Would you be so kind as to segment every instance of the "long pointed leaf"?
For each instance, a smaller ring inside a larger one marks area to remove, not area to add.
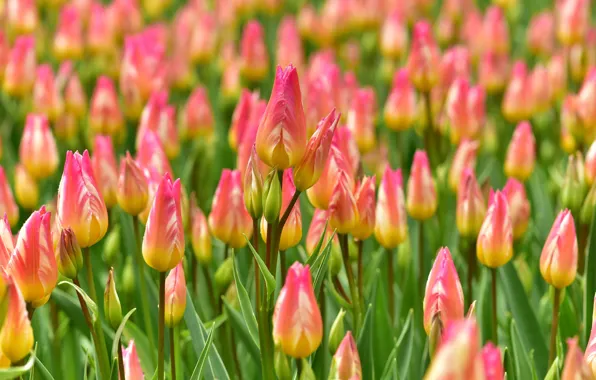
[[[252,304],[250,298],[246,289],[242,283],[239,278],[237,266],[236,259],[234,254],[232,254],[233,266],[233,275],[237,290],[237,294],[243,318],[247,329],[255,345],[259,347],[258,327],[255,315],[252,308]]]
[[[399,378],[404,379],[409,366],[412,349],[413,334],[411,329],[413,314],[413,310],[410,310],[402,331],[391,352],[385,365],[381,378],[389,380],[394,378],[394,368],[397,364],[397,359],[399,357],[400,363],[404,365],[397,368],[401,367],[399,373],[400,373]],[[401,352],[403,347],[407,350],[405,354]],[[406,339],[406,333],[407,335],[407,342]],[[400,355],[397,355],[399,351]]]
[[[584,332],[582,338],[583,345],[586,345],[589,340],[591,329],[587,327],[592,325],[592,320],[594,300],[596,293],[596,206],[593,214],[589,236],[589,243],[587,248],[587,252],[585,266],[584,295],[584,309],[583,318]]]
[[[16,378],[32,370],[36,360],[36,350],[34,349],[31,354],[28,360],[24,365],[15,367],[5,368],[0,369],[0,380],[7,380]]]
[[[245,239],[247,240],[249,248],[255,258],[263,276],[265,279],[267,295],[267,301],[269,302],[272,295],[276,287],[276,283],[275,279],[263,261],[260,256],[256,251],[247,237],[245,235]]]
[[[82,297],[86,303],[91,315],[92,320],[94,323],[98,320],[97,319],[98,308],[95,302],[89,297],[85,291],[78,286],[71,282],[67,281],[62,281],[57,285],[66,285],[70,286],[76,290]]]
[[[191,380],[196,380],[201,379],[205,363],[212,345],[215,328],[214,326],[210,331],[206,342],[204,347],[199,356],[199,358],[191,376]]]
[[[111,352],[112,358],[116,357],[118,353],[120,338],[124,330],[126,324],[129,319],[136,310],[136,308],[134,308],[128,312],[123,318],[121,323],[116,331],[113,341]]]

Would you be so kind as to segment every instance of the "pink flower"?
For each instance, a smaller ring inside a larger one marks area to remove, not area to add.
[[[352,335],[351,331],[348,331],[339,346],[332,359],[330,378],[341,380],[362,380],[362,372],[360,359],[356,343]]]
[[[89,126],[91,131],[96,134],[102,134],[117,137],[123,131],[124,125],[124,118],[118,102],[118,97],[112,80],[106,76],[100,76],[97,80],[96,86],[91,98],[89,113]]]
[[[20,161],[34,178],[41,179],[49,177],[56,171],[58,164],[58,154],[55,140],[49,127],[49,123],[46,116],[37,114],[28,114],[19,148],[19,155]]]
[[[566,209],[560,212],[555,220],[550,232],[544,245],[540,259],[540,271],[546,282],[559,289],[569,286],[575,279],[577,270],[578,250],[578,245],[574,221],[574,219],[570,211]]]
[[[489,198],[489,207],[486,215],[479,232],[477,242],[477,257],[480,262],[490,268],[496,268],[506,264],[511,259],[513,252],[513,234],[511,221],[506,197],[502,192],[497,191]]]
[[[4,215],[8,220],[11,226],[15,226],[19,220],[19,209],[14,199],[13,193],[10,187],[4,171],[3,167],[0,166],[0,214]]]
[[[143,168],[153,170],[162,175],[173,172],[172,170],[167,156],[159,137],[156,132],[147,129],[140,141],[136,159],[138,164]]]
[[[9,54],[4,71],[3,82],[3,90],[9,95],[21,97],[29,94],[33,86],[35,78],[37,65],[35,47],[35,41],[34,37],[22,36],[16,39],[12,49]],[[19,0],[15,0],[18,4]]]
[[[350,180],[346,172],[341,171],[333,188],[329,206],[329,225],[340,234],[344,234],[351,233],[354,229],[358,227],[359,221],[359,216],[358,207],[353,192],[353,181]]]
[[[252,20],[245,24],[240,45],[241,55],[241,72],[244,77],[252,81],[260,81],[266,76],[269,68],[268,63],[269,59],[265,42],[263,28],[258,21]],[[274,90],[275,92],[275,83]]]
[[[376,240],[384,247],[390,249],[395,248],[406,240],[407,236],[407,217],[403,189],[401,168],[393,171],[388,165],[383,175],[379,188],[378,199],[376,207],[375,236]]]
[[[481,352],[482,357],[484,365],[485,380],[504,380],[504,370],[502,356],[499,348],[495,346],[489,341],[483,348]]]
[[[59,60],[70,59],[77,59],[82,57],[83,51],[83,24],[78,9],[73,5],[66,5],[61,9],[60,14],[59,21],[53,43],[53,48],[54,54]]]
[[[38,113],[45,114],[49,119],[54,120],[63,112],[64,105],[62,97],[57,86],[51,66],[48,64],[38,65],[36,72],[36,76],[33,89],[33,110]]]
[[[530,217],[530,204],[523,184],[515,179],[513,178],[509,178],[503,190],[504,196],[506,196],[513,228],[513,233],[514,239],[519,239],[523,236],[527,229]]]
[[[411,173],[408,183],[407,199],[406,204],[408,212],[414,219],[421,220],[426,220],[434,215],[438,205],[436,186],[430,169],[428,157],[425,151],[418,150],[415,154],[412,166]]]
[[[416,118],[417,109],[417,99],[415,91],[409,79],[407,69],[400,69],[394,76],[392,88],[386,102],[384,110],[384,118],[388,128],[395,130],[406,130],[413,124]]]
[[[478,183],[472,169],[465,168],[460,178],[461,184],[457,192],[456,223],[460,234],[464,237],[469,237],[476,238],[480,230],[486,215],[486,205]]]
[[[418,21],[414,27],[410,54],[408,58],[407,67],[411,80],[418,90],[422,92],[428,92],[438,82],[439,76],[439,70],[440,52],[432,33],[431,25],[426,21]]]
[[[446,101],[446,111],[450,129],[450,134],[452,143],[456,144],[463,139],[475,139],[477,138],[484,123],[485,115],[485,95],[483,89],[478,86],[470,86],[467,79],[459,78],[454,81],[449,90]]]
[[[125,378],[131,380],[143,380],[144,376],[139,358],[137,352],[135,344],[133,340],[131,340],[127,348],[123,350],[122,354],[125,373]]]
[[[532,130],[531,125],[526,121],[525,121],[518,124],[512,137],[506,154],[504,170],[506,175],[517,179],[521,181],[527,180],[530,176],[534,168],[536,157],[535,139]]]
[[[26,357],[33,348],[34,342],[33,330],[29,318],[25,301],[18,287],[14,284],[8,284],[7,289],[7,309],[6,314],[2,328],[0,332],[0,349],[3,355],[13,363],[16,363]]]
[[[180,116],[182,126],[184,133],[184,137],[188,139],[192,139],[196,137],[206,137],[213,134],[214,126],[214,118],[211,105],[207,96],[205,88],[199,86],[194,89],[187,101]]]
[[[383,56],[394,59],[399,58],[406,52],[408,41],[408,36],[406,23],[402,14],[399,11],[395,10],[388,14],[383,24],[380,34],[380,49]]]
[[[165,284],[165,323],[169,328],[176,326],[182,318],[184,314],[186,306],[186,296],[187,290],[182,259],[173,270],[167,276]]]

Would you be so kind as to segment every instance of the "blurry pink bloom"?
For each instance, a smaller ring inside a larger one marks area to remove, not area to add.
[[[5,6],[5,18],[3,22],[9,32],[13,35],[27,35],[32,34],[35,32],[38,25],[38,11],[36,2],[33,0],[6,0],[3,5],[3,9]]]
[[[487,92],[492,94],[499,92],[504,88],[509,76],[509,66],[508,55],[501,55],[490,52],[486,52],[481,56],[478,71],[479,83],[485,88]]]
[[[334,185],[329,205],[329,225],[340,234],[344,234],[351,233],[354,229],[358,227],[359,221],[359,213],[353,191],[353,183],[350,179],[345,171],[340,171],[337,181]]]
[[[430,24],[425,21],[418,21],[414,27],[411,48],[407,63],[407,67],[411,80],[418,90],[422,92],[428,92],[437,82],[439,78],[439,70],[440,54],[439,49],[432,35],[432,30]]]
[[[283,67],[293,64],[301,74],[304,63],[304,53],[302,43],[295,18],[288,16],[284,17],[279,25],[277,33],[277,41],[276,56],[277,64]]]
[[[407,218],[404,193],[403,189],[401,169],[392,170],[387,166],[380,183],[376,208],[374,235],[380,245],[388,249],[393,249],[406,240],[407,236]]]
[[[506,197],[509,208],[509,212],[511,219],[514,239],[520,239],[525,233],[528,227],[530,216],[530,204],[525,191],[524,185],[520,182],[513,178],[509,178],[503,190],[503,192]]]
[[[106,206],[110,208],[115,205],[117,201],[116,197],[118,185],[118,172],[113,144],[110,136],[95,135],[91,163],[96,180],[99,186],[100,192],[104,199]]]
[[[416,118],[417,106],[417,100],[416,93],[409,79],[407,69],[400,69],[395,75],[393,80],[392,87],[386,102],[384,109],[384,116],[385,122],[388,128],[399,131],[408,129],[414,122]]]
[[[522,182],[527,180],[530,176],[534,168],[536,157],[536,144],[531,125],[526,121],[518,123],[508,147],[505,160],[504,171],[507,176],[516,178]]]
[[[320,209],[327,210],[329,207],[335,185],[337,184],[341,172],[350,173],[350,168],[344,156],[339,149],[332,145],[327,162],[319,179],[312,187],[307,190],[307,196],[312,205]],[[350,175],[347,179],[352,183],[347,187],[352,188],[355,186],[354,180]]]
[[[197,137],[206,137],[212,135],[214,131],[214,117],[211,105],[205,88],[199,86],[194,89],[188,99],[179,117],[181,118],[182,130],[185,138],[191,140]]]
[[[66,5],[61,10],[57,28],[53,43],[53,50],[54,54],[58,60],[73,59],[81,58],[83,53],[83,24],[78,9],[73,5]]]
[[[356,226],[351,232],[354,238],[363,241],[372,235],[375,229],[376,217],[376,199],[375,192],[376,180],[375,176],[370,177],[364,176],[358,186],[355,194],[355,198],[359,216],[359,221]]]
[[[464,171],[468,169],[474,170],[476,162],[476,158],[479,145],[478,141],[466,140],[462,140],[459,144],[455,153],[449,170],[448,179],[448,183],[451,190],[457,193],[459,186],[461,182]]]
[[[568,348],[561,376],[561,380],[590,380],[594,378],[590,367],[584,358],[584,355],[578,342],[578,337],[567,340]]]
[[[557,16],[556,20],[557,24],[557,35],[559,42],[566,46],[570,46],[574,44],[582,42],[589,26],[590,4],[590,0],[561,0],[556,2],[556,12]]]
[[[63,111],[64,106],[62,98],[51,67],[49,64],[42,64],[37,67],[35,80],[33,90],[33,111],[46,115],[48,119],[55,120]]]
[[[483,49],[486,51],[498,54],[508,54],[510,46],[508,25],[507,20],[503,11],[500,7],[492,5],[487,9],[484,17],[482,29],[483,39]]]
[[[467,79],[460,78],[455,80],[451,86],[448,93],[445,106],[450,130],[451,142],[456,145],[463,139],[475,139],[477,138],[484,123],[485,115],[485,97],[484,90],[479,86],[470,86]]]
[[[578,250],[578,245],[573,215],[567,209],[560,212],[555,220],[544,245],[540,259],[540,272],[547,283],[559,289],[569,286],[575,279],[577,270]]]
[[[416,220],[427,220],[435,214],[438,204],[436,185],[431,172],[428,157],[426,151],[418,150],[414,156],[410,178],[408,179],[407,198],[406,204],[409,215]]]
[[[136,144],[138,149],[140,143],[143,139],[145,133],[150,130],[156,133],[159,137],[162,143],[167,156],[171,159],[175,158],[179,154],[180,148],[180,142],[178,136],[178,132],[175,121],[175,109],[171,106],[167,104],[168,100],[168,95],[167,91],[159,91],[152,94],[142,112],[138,130]]]
[[[125,373],[125,378],[131,380],[143,380],[144,376],[139,358],[137,352],[135,344],[132,339],[125,350],[124,347],[122,354]]]
[[[91,131],[96,134],[110,135],[116,137],[122,132],[124,125],[124,119],[118,101],[118,97],[112,80],[106,76],[100,76],[97,80],[96,86],[92,95],[90,103],[89,116],[89,126]]]
[[[184,314],[186,306],[186,298],[187,288],[184,274],[183,261],[181,260],[172,271],[171,270],[166,279],[165,286],[165,324],[171,328],[176,326],[181,320]]]
[[[33,37],[23,36],[16,39],[8,57],[4,71],[3,90],[9,95],[21,97],[30,93],[34,83],[37,65],[35,47],[35,40]],[[18,2],[20,0],[13,0]]]
[[[356,141],[358,148],[361,153],[365,153],[373,149],[376,145],[375,126],[375,118],[377,109],[375,91],[371,88],[361,88],[355,93],[347,115],[347,126],[350,130]]]
[[[265,43],[263,26],[257,21],[251,20],[246,25],[242,33],[240,57],[241,55],[241,75],[251,81],[260,81],[266,76],[269,69],[267,48]]]
[[[12,234],[10,225],[7,214],[5,213],[3,218],[0,219],[0,269],[5,270],[8,266],[11,256],[14,250],[14,239]]]
[[[349,173],[351,173],[355,178],[360,167],[361,159],[361,155],[358,149],[358,146],[350,129],[346,126],[342,126],[337,128],[333,138],[332,145],[340,151],[349,169]],[[374,150],[370,152],[376,152]]]
[[[19,220],[19,209],[14,199],[13,193],[10,187],[4,171],[3,167],[0,166],[0,215],[6,216],[12,227],[16,226]]]
[[[192,62],[197,63],[206,63],[215,58],[217,50],[218,34],[217,21],[214,15],[209,12],[204,12],[204,13],[197,15],[197,19],[192,27],[192,31],[190,37],[190,46],[187,46]]]
[[[553,52],[555,39],[554,36],[555,18],[552,12],[548,11],[543,11],[533,16],[526,33],[527,44],[530,51],[534,54],[542,56],[548,56]]]
[[[527,119],[531,116],[534,107],[532,95],[532,85],[525,62],[521,61],[516,61],[513,67],[510,79],[507,86],[503,99],[502,108],[503,115],[510,121],[519,121]]]
[[[504,380],[504,367],[501,352],[499,348],[495,346],[490,342],[488,342],[481,351],[484,367],[485,380]]]
[[[476,238],[478,235],[486,215],[487,209],[486,204],[479,185],[472,169],[468,167],[463,172],[459,180],[460,182],[457,192],[456,223],[460,236],[468,238]]]
[[[55,140],[50,129],[48,120],[45,115],[35,114],[29,114],[26,119],[25,126],[19,147],[19,157],[20,161],[34,178],[41,179],[51,176],[56,170],[58,166],[58,154]]]
[[[380,34],[380,48],[382,55],[388,58],[395,59],[402,57],[406,52],[408,41],[407,25],[402,14],[398,11],[393,11],[387,15],[382,27]]]
[[[86,43],[86,47],[91,54],[105,54],[109,53],[111,49],[115,48],[115,34],[117,25],[109,17],[108,11],[101,3],[95,2],[91,6],[91,10],[87,28]]]
[[[580,90],[576,98],[576,110],[583,123],[584,130],[594,130],[596,127],[596,68],[592,68],[586,77]]]
[[[13,283],[8,283],[6,291],[6,300],[7,308],[2,328],[0,332],[0,349],[2,353],[10,362],[15,363],[19,362],[27,356],[33,348],[34,344],[34,334],[27,309],[26,303],[17,285]]]

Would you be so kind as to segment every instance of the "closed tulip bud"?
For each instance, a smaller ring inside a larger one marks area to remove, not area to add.
[[[259,94],[255,92],[252,93],[245,89],[243,89],[239,99],[235,107],[232,117],[231,125],[228,134],[228,140],[230,147],[238,152],[240,144],[244,141],[245,135],[250,129],[249,121],[252,113],[253,113],[259,102]]]
[[[120,325],[122,321],[122,312],[121,305],[116,288],[113,270],[113,268],[110,268],[104,294],[104,307],[105,317],[108,322],[113,329],[117,329]]]
[[[459,232],[462,237],[476,238],[477,237],[486,215],[487,209],[480,187],[472,170],[467,168],[460,178],[461,184],[458,190],[457,195],[456,224]]]
[[[543,11],[538,13],[531,18],[526,34],[527,45],[529,49],[533,54],[541,56],[550,56],[554,49],[554,37],[555,17],[551,11]]]
[[[141,168],[136,161],[132,159],[128,151],[126,157],[121,159],[117,185],[117,191],[116,193],[118,204],[124,211],[134,216],[136,216],[147,208],[148,200],[148,185],[147,180]]]
[[[529,223],[530,215],[530,204],[523,184],[515,179],[514,178],[510,178],[503,189],[503,193],[507,200],[513,231],[514,240],[520,239],[526,232]]]
[[[582,43],[589,26],[590,4],[590,0],[564,0],[556,3],[556,12],[557,16],[556,21],[557,25],[556,26],[557,37],[560,43],[566,46],[570,46],[577,43]]]
[[[432,29],[430,25],[427,21],[419,21],[415,24],[412,36],[412,43],[407,63],[407,68],[411,79],[416,88],[422,92],[429,92],[432,87],[439,81],[439,70],[440,52],[432,33]]]
[[[596,107],[595,103],[596,97],[596,68],[590,70],[584,81],[582,86],[576,98],[576,110],[583,124],[584,131],[585,130],[593,131],[596,127]]]
[[[187,291],[183,265],[181,260],[178,264],[168,275],[165,282],[165,322],[168,327],[172,328],[179,324],[184,314],[186,306],[186,293]]]
[[[75,73],[71,73],[65,85],[64,94],[64,98],[65,110],[78,118],[82,118],[85,115],[87,107],[87,102],[86,95],[78,75]]]
[[[188,49],[191,62],[196,63],[207,63],[214,58],[217,51],[218,33],[218,21],[213,12],[205,11],[200,14],[195,16],[194,24],[190,33],[188,44],[190,46],[182,46],[183,48]]]
[[[587,184],[591,186],[595,182],[596,176],[596,142],[593,142],[590,147],[586,155],[585,162],[585,177]]]
[[[392,88],[387,99],[384,109],[384,119],[387,127],[393,130],[399,131],[408,129],[414,122],[416,118],[417,99],[415,90],[411,83],[406,69],[400,69],[394,76]]]
[[[259,161],[254,144],[252,150],[248,163],[244,178],[244,202],[247,210],[253,219],[259,219],[263,213],[263,180],[258,166]]]
[[[477,259],[484,265],[490,268],[497,268],[506,264],[511,259],[513,252],[513,235],[511,219],[509,211],[509,207],[505,196],[501,191],[497,191],[490,197],[488,210],[479,232],[477,242]]]
[[[461,139],[475,139],[478,137],[480,130],[484,123],[485,113],[485,95],[483,90],[480,86],[474,87],[469,85],[468,79],[459,78],[454,81],[449,90],[446,101],[446,113],[450,129],[451,143],[458,144]]]
[[[329,377],[329,379],[338,380],[358,380],[362,379],[362,372],[360,359],[356,343],[352,335],[351,331],[348,331],[336,351],[333,357]]]
[[[567,69],[566,65],[565,58],[562,54],[557,54],[551,56],[547,66],[547,70],[549,75],[549,84],[551,96],[551,101],[556,101],[561,100],[567,89]]]
[[[322,317],[314,293],[309,265],[304,266],[297,261],[289,268],[284,286],[281,290],[275,306],[273,317],[273,338],[275,345],[280,347],[285,354],[295,358],[304,358],[310,355],[319,347],[323,334]]]
[[[145,133],[150,130],[156,133],[159,137],[168,158],[173,159],[179,154],[180,144],[175,123],[175,109],[167,104],[168,99],[168,95],[167,91],[160,91],[152,94],[142,112],[137,135],[136,143],[137,149],[142,141]]]
[[[215,272],[214,277],[215,283],[219,294],[223,291],[229,286],[232,281],[233,277],[233,270],[234,262],[232,257],[228,257],[222,262]]]
[[[12,363],[16,363],[22,360],[33,349],[34,341],[33,331],[28,314],[26,304],[22,294],[16,284],[9,284],[7,290],[7,295],[8,307],[2,328],[0,331],[0,350]]]
[[[76,278],[79,271],[83,266],[83,258],[81,249],[72,230],[68,228],[61,230],[60,236],[55,255],[58,269],[61,274],[66,277],[72,279]]]
[[[18,222],[19,218],[19,209],[14,199],[13,194],[8,182],[3,168],[0,165],[0,214],[6,215],[10,223],[10,225],[14,227]]]
[[[58,269],[53,250],[50,227],[50,213],[46,212],[44,206],[37,211],[33,212],[21,228],[15,245],[15,249],[8,264],[7,271],[13,278],[20,290],[26,302],[37,302],[48,296],[56,285],[58,277]]]
[[[481,349],[481,354],[484,366],[484,372],[486,380],[504,380],[504,369],[502,357],[500,349],[492,344],[493,343],[489,342]]]
[[[526,64],[522,61],[516,61],[512,69],[512,72],[503,98],[502,109],[503,114],[508,121],[520,121],[529,118],[533,110],[532,97],[531,81],[528,74]]]
[[[114,14],[114,7],[107,7],[100,3],[95,2],[90,5],[89,19],[87,27],[86,44],[86,49],[93,55],[107,54],[114,45],[117,26],[110,16]]]
[[[7,268],[8,263],[14,250],[14,241],[9,222],[6,214],[4,214],[4,217],[0,219],[0,268]],[[5,283],[0,278],[0,295],[2,295],[5,290]]]
[[[94,175],[88,152],[85,149],[84,154],[67,152],[64,168],[58,191],[57,202],[57,214],[59,225],[65,228],[71,228],[75,234],[79,243],[83,248],[90,247],[103,238],[107,230],[108,222],[107,209],[99,191]]]
[[[533,115],[542,114],[550,109],[552,97],[550,83],[550,75],[546,67],[541,64],[537,64],[531,73],[529,79],[531,84],[530,86],[532,93],[531,92],[533,107]]]
[[[22,164],[17,164],[15,167],[15,194],[19,205],[28,210],[33,210],[37,208],[39,197],[39,188],[36,181],[29,173]]]
[[[334,187],[329,205],[329,225],[340,234],[346,234],[351,232],[358,227],[359,221],[359,217],[358,206],[354,197],[352,184],[345,172],[340,172],[336,183]]]
[[[4,22],[10,32],[14,35],[22,35],[33,34],[38,25],[38,11],[36,3],[34,0],[9,0],[4,3],[2,8],[6,10]]]
[[[482,32],[483,36],[484,50],[498,54],[508,54],[510,46],[508,24],[503,11],[500,7],[494,6],[490,6],[486,11],[483,23]]]
[[[358,171],[361,163],[361,156],[357,144],[351,131],[346,127],[341,127],[336,129],[336,132],[333,137],[332,146],[341,152],[349,171],[354,177],[358,175]]]
[[[290,65],[284,69],[278,67],[272,93],[258,128],[256,140],[256,149],[261,160],[271,167],[281,170],[294,166],[300,163],[306,151],[307,139],[305,117],[302,105],[302,97],[296,69]]]
[[[211,237],[207,220],[201,209],[194,205],[191,208],[191,219],[192,223],[191,236],[191,240],[194,254],[200,264],[207,265],[212,261],[212,246]]]
[[[103,256],[104,261],[110,266],[115,264],[121,254],[120,242],[121,240],[121,230],[120,225],[115,225],[107,235],[105,239],[103,252]]]
[[[126,379],[135,380],[140,380],[144,379],[144,376],[140,361],[135,344],[132,339],[126,349],[122,348],[122,353],[124,368],[124,374]]]
[[[388,14],[383,24],[380,34],[380,49],[383,56],[392,59],[397,59],[403,56],[406,52],[408,41],[408,37],[406,21],[403,16],[399,11],[395,10]]]
[[[408,181],[407,201],[406,203],[408,212],[414,219],[421,220],[426,220],[433,216],[436,211],[438,204],[436,189],[436,185],[433,179],[429,164],[428,156],[425,151],[419,150],[415,153],[411,171],[411,175]]]
[[[267,222],[274,223],[278,220],[282,201],[282,193],[281,184],[276,170],[271,170],[265,181],[262,194],[263,194],[262,199],[263,214]]]
[[[570,155],[568,160],[566,173],[560,192],[561,202],[563,206],[575,211],[579,211],[584,200],[587,189],[585,178],[583,158],[580,152],[576,152],[576,154]]]
[[[375,188],[376,180],[375,176],[370,177],[364,176],[361,181],[357,189],[355,196],[359,217],[359,221],[356,226],[351,232],[355,239],[363,241],[372,235],[375,229],[376,217],[376,209]]]
[[[285,16],[279,25],[277,32],[276,61],[279,65],[284,66],[291,64],[295,65],[299,69],[304,65],[304,56],[302,43],[295,19],[290,16]]]
[[[19,148],[19,155],[20,161],[31,175],[37,179],[42,179],[51,175],[56,171],[58,164],[58,154],[55,140],[50,129],[48,120],[46,116],[37,114],[28,114]]]
[[[344,309],[340,309],[340,310],[334,321],[332,325],[329,333],[329,337],[328,348],[330,353],[333,354],[336,352],[342,341],[346,332],[344,326],[344,319],[346,312]]]
[[[579,345],[577,337],[567,340],[568,349],[561,375],[561,380],[590,380],[594,378],[592,371],[590,367],[584,358],[584,355]]]
[[[424,314],[424,327],[427,333],[430,334],[432,321],[437,314],[443,325],[447,325],[451,321],[455,321],[464,318],[464,297],[460,281],[454,264],[449,249],[443,246],[438,253],[428,278],[426,285],[423,304]]]
[[[53,49],[54,55],[58,60],[73,59],[78,59],[82,57],[83,51],[83,24],[78,9],[73,5],[66,5],[61,9],[58,24],[53,42]]]
[[[570,211],[567,209],[560,212],[554,222],[543,248],[540,259],[540,271],[546,282],[558,289],[568,286],[573,282],[576,276],[578,255],[578,245],[575,228],[574,219]]]
[[[181,186],[179,178],[173,182],[169,174],[166,174],[161,181],[153,199],[147,222],[143,239],[142,250],[143,256],[147,264],[154,269],[160,272],[165,272],[174,268],[182,259],[184,255],[184,241],[185,243],[181,206]]]
[[[507,176],[513,177],[521,181],[527,180],[530,176],[534,168],[536,157],[536,145],[531,126],[527,121],[525,121],[518,124],[509,144],[505,160],[504,171]]]
[[[477,141],[463,140],[458,146],[451,165],[449,169],[448,180],[450,189],[456,193],[458,193],[459,184],[464,182],[462,181],[463,175],[466,169],[470,169],[474,170],[476,162],[476,157],[479,144]]]
[[[274,366],[276,374],[278,379],[283,380],[288,380],[292,379],[291,370],[287,356],[282,352],[278,350],[275,350],[274,355]]]
[[[329,154],[335,131],[341,115],[333,109],[328,115],[319,122],[317,128],[312,136],[307,143],[306,152],[299,164],[293,169],[294,177],[294,181],[298,190],[305,191],[313,186],[318,181],[322,174],[328,160]]]
[[[137,153],[136,160],[141,168],[153,170],[161,175],[172,172],[169,160],[164,149],[164,147],[157,133],[151,130],[147,130],[141,139]]]
[[[352,99],[347,116],[347,127],[351,132],[357,144],[358,148],[361,153],[366,153],[373,149],[376,143],[375,128],[376,106],[376,99],[374,91],[370,88],[362,88],[357,90]]]
[[[492,94],[500,92],[504,88],[509,76],[509,63],[507,55],[501,55],[490,52],[486,52],[481,57],[479,62],[478,75],[479,84],[486,89],[487,93]]]
[[[32,97],[33,105],[33,110],[38,113],[45,115],[51,120],[55,120],[63,111],[64,106],[62,97],[59,91],[51,66],[48,64],[44,64],[37,67]]]
[[[211,105],[204,87],[196,87],[189,97],[180,115],[181,123],[185,138],[190,140],[199,137],[207,137],[212,135],[214,131],[214,118]]]
[[[388,249],[393,249],[406,240],[407,236],[407,217],[403,189],[401,168],[394,171],[388,166],[385,170],[379,188],[378,198],[376,208],[376,217],[374,234],[376,239],[380,245]]]
[[[110,208],[115,205],[117,201],[118,177],[118,172],[112,140],[110,136],[104,136],[98,135],[94,137],[93,154],[91,160],[94,176],[98,183],[100,192],[104,200],[107,207]]]
[[[243,31],[240,46],[241,65],[240,68],[242,76],[248,80],[255,82],[260,81],[266,77],[269,68],[268,64],[269,60],[265,42],[263,26],[257,21],[251,20],[246,25]]]
[[[89,113],[89,125],[91,133],[98,134],[109,135],[115,137],[121,133],[124,127],[124,118],[118,101],[118,97],[112,80],[106,76],[100,76],[97,80],[96,85],[91,98]]]
[[[253,232],[252,218],[249,215],[243,200],[242,180],[240,177],[240,171],[224,169],[214,196],[210,214],[208,218],[209,227],[213,236],[235,249],[244,247],[246,244],[246,238],[250,238]]]
[[[37,61],[36,62],[35,41],[34,37],[22,36],[16,39],[7,59],[4,71],[3,84],[3,89],[7,94],[12,96],[21,97],[29,94],[33,86],[35,80]]]

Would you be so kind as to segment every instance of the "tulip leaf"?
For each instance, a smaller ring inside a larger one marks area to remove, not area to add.
[[[537,373],[539,378],[543,378],[546,372],[548,362],[548,353],[544,338],[540,330],[538,321],[519,278],[513,263],[509,263],[498,269],[499,277],[501,285],[510,310],[517,325],[519,325],[520,339],[524,346],[528,350],[534,350],[537,368]]]
[[[227,318],[231,325],[233,330],[244,344],[255,363],[260,363],[260,354],[259,347],[250,334],[247,328],[247,325],[244,320],[242,315],[235,309],[223,298],[223,304],[228,318]],[[219,327],[217,324],[213,324],[215,328]]]
[[[311,269],[313,272],[316,268],[316,272],[314,276],[314,282],[313,282],[315,294],[318,294],[322,283],[328,271],[328,262],[330,257],[330,253],[332,248],[332,240],[335,234],[334,232],[328,241],[326,246],[323,251],[320,255],[320,259],[316,260]]]
[[[25,364],[21,366],[12,367],[8,368],[4,368],[0,369],[0,380],[6,380],[13,379],[19,377],[28,372],[32,370],[36,360],[36,354],[37,346],[32,351],[29,358]]]
[[[33,370],[31,371],[30,376],[31,379],[35,379],[37,378],[34,373],[34,369],[36,368],[38,369],[40,374],[41,374],[41,377],[47,380],[54,380],[54,378],[50,372],[45,366],[39,358],[37,355],[35,358],[35,366]]]
[[[136,308],[133,308],[124,316],[121,323],[116,331],[113,341],[111,352],[112,358],[117,357],[118,351],[120,344],[120,339],[123,332],[126,324],[129,319],[136,310]]]
[[[537,236],[539,241],[545,241],[548,233],[555,218],[554,209],[551,199],[546,192],[546,187],[544,184],[549,182],[543,169],[537,166],[533,171],[527,182],[528,196],[532,206],[531,209],[533,220],[536,224],[537,230]]]
[[[308,258],[305,264],[306,265],[314,266],[315,261],[318,260],[320,251],[323,247],[324,240],[328,225],[328,219],[325,224],[325,226],[321,235],[313,251],[313,252]],[[332,236],[331,239],[335,235],[335,231]]]
[[[507,380],[516,380],[517,378],[515,370],[515,366],[511,353],[511,349],[507,347],[505,347],[503,351],[503,365]]]
[[[373,342],[374,323],[373,312],[373,304],[369,302],[367,310],[362,323],[361,329],[358,335],[357,345],[361,360],[363,378],[368,379],[375,379],[374,368],[375,350],[376,348]],[[375,300],[379,278],[381,278],[379,271],[373,283],[371,294],[371,300]]]
[[[341,296],[335,288],[335,287],[331,282],[327,282],[326,284],[328,289],[331,293],[335,299],[338,304],[339,305],[343,308],[350,311],[353,309],[352,304],[347,302],[342,295]]]
[[[532,373],[530,360],[527,354],[527,351],[522,342],[517,328],[515,320],[511,320],[510,329],[510,333],[511,347],[513,355],[516,374],[518,379],[532,379]]]
[[[589,235],[585,267],[584,290],[583,324],[584,328],[584,333],[582,337],[582,341],[584,345],[589,341],[591,330],[588,326],[592,326],[593,310],[594,302],[596,295],[596,205],[595,207],[595,211],[593,212]]]
[[[202,377],[204,366],[213,342],[215,327],[212,327],[207,338],[207,340],[200,354],[196,365],[191,376],[191,380],[195,380],[202,379]]]
[[[255,345],[259,348],[259,337],[257,321],[253,310],[250,298],[246,289],[239,278],[235,254],[232,254],[233,266],[233,275],[237,290],[237,294],[243,318],[247,329]],[[258,270],[255,267],[254,270]],[[258,293],[256,296],[259,297]]]
[[[559,357],[556,357],[553,362],[553,363],[550,368],[546,375],[544,380],[560,380],[560,369],[561,371],[560,365],[561,361],[560,361]]]
[[[389,356],[380,379],[384,380],[397,379],[406,379],[412,352],[413,338],[414,334],[412,328],[413,311],[411,308],[400,335],[395,344]]]
[[[67,281],[62,281],[57,284],[60,285],[67,285],[73,287],[81,296],[85,302],[90,312],[93,323],[97,322],[98,314],[98,308],[96,304],[87,294],[84,290],[75,284],[71,282]]]
[[[275,290],[276,286],[276,282],[274,277],[269,270],[266,265],[263,261],[259,254],[254,248],[248,238],[245,235],[245,239],[247,240],[249,248],[255,258],[263,276],[265,278],[265,282],[267,293],[267,302],[269,303],[272,295]]]

